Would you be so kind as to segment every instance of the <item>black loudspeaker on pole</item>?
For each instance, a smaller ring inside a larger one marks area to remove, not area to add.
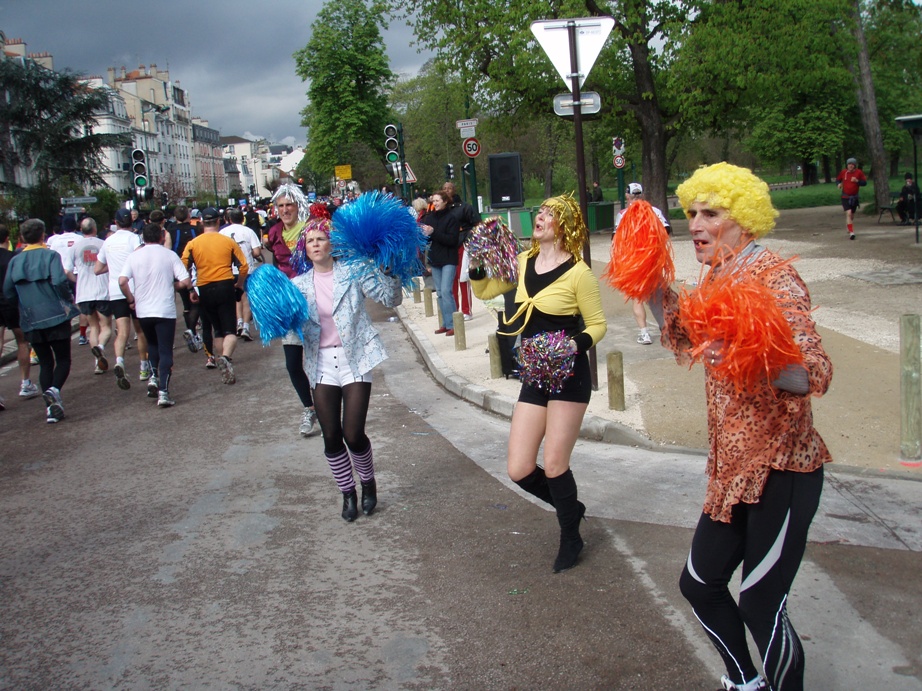
[[[520,153],[512,153],[490,154],[488,158],[490,187],[490,206],[495,209],[504,208],[519,208],[524,206],[524,191],[523,186]]]

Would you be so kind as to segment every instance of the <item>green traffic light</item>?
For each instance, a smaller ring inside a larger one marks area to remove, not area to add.
[[[147,178],[143,176],[135,176],[135,185],[140,188],[143,188],[147,186],[148,182]]]
[[[386,155],[386,159],[388,163],[395,163],[399,161],[399,156],[398,152],[394,151],[389,151]]]

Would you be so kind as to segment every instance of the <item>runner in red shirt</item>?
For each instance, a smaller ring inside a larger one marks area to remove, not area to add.
[[[842,190],[841,201],[846,214],[846,222],[850,240],[855,240],[855,235],[853,225],[853,216],[859,205],[859,188],[867,185],[867,179],[865,175],[857,166],[857,159],[849,158],[845,169],[840,172],[837,177],[837,186]]]

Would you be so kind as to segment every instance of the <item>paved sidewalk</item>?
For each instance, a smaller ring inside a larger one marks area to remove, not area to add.
[[[810,288],[819,330],[836,370],[828,395],[814,401],[815,424],[832,452],[838,470],[922,479],[922,469],[900,462],[899,315],[922,312],[922,246],[915,244],[914,229],[888,224],[876,225],[876,219],[862,216],[856,221],[857,241],[848,242],[840,207],[783,211],[775,231],[762,243],[784,256],[797,256],[796,266]],[[705,452],[707,445],[703,377],[700,365],[689,370],[676,364],[672,354],[658,344],[658,333],[650,317],[654,344],[647,347],[636,343],[637,329],[628,304],[608,286],[602,285],[603,304],[608,320],[608,333],[598,347],[599,391],[593,395],[583,428],[583,437],[646,448]],[[473,319],[465,323],[466,350],[455,350],[455,339],[435,334],[436,317],[425,317],[423,304],[408,298],[397,312],[434,377],[449,391],[502,416],[510,416],[520,386],[516,380],[490,379],[486,337],[496,329],[496,317],[483,302],[475,300]],[[678,282],[694,283],[700,276],[684,221],[676,221],[674,247]],[[624,354],[626,411],[608,409],[606,357],[614,349]],[[594,272],[600,276],[609,256],[610,236],[593,235],[591,246]]]

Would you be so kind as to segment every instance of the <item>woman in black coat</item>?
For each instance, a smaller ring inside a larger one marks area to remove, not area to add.
[[[452,285],[458,266],[458,248],[460,240],[460,225],[457,214],[453,213],[451,207],[452,201],[446,192],[440,190],[433,193],[431,200],[433,209],[421,219],[421,228],[429,239],[430,245],[428,253],[434,288],[437,292],[439,308],[441,312],[442,323],[435,333],[453,336],[453,313],[458,310],[452,291]]]

